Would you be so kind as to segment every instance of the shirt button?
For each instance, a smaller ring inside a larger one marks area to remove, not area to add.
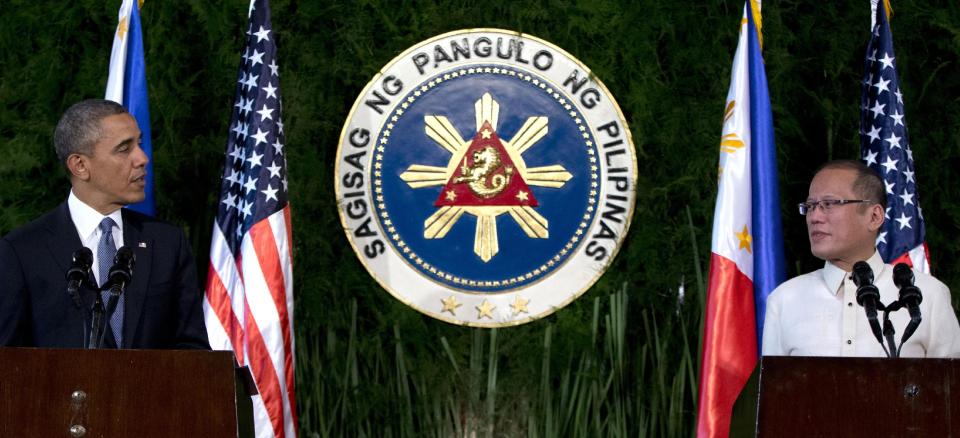
[[[849,345],[852,344],[852,340],[849,340],[849,339],[845,342]]]
[[[852,302],[848,302],[848,307],[852,307],[853,305],[853,303]]]

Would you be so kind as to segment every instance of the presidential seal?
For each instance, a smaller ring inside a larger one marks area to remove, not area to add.
[[[451,323],[483,327],[518,325],[548,315],[582,295],[602,274],[616,254],[629,226],[635,200],[636,160],[629,129],[612,95],[587,67],[562,49],[532,36],[500,29],[473,29],[447,33],[417,44],[388,63],[360,94],[347,119],[340,138],[336,167],[336,193],[341,220],[351,244],[369,273],[397,299],[423,313]]]

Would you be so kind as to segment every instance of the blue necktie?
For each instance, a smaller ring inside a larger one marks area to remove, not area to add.
[[[114,219],[107,217],[101,221],[99,227],[101,234],[97,251],[99,274],[102,287],[108,280],[109,270],[113,263],[117,250],[112,234],[112,229],[115,224]],[[118,349],[122,344],[122,336],[124,305],[124,295],[121,293],[116,308],[110,320],[110,326],[114,335],[114,339]],[[109,291],[102,291],[102,298],[108,304],[110,296]]]

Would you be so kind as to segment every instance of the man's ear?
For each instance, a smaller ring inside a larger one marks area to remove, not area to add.
[[[882,227],[885,220],[885,212],[884,208],[880,203],[870,205],[869,214],[870,214],[868,226],[871,231],[878,231]]]
[[[86,157],[78,153],[74,153],[67,157],[66,162],[66,166],[72,178],[76,178],[84,181],[88,180],[90,176]]]

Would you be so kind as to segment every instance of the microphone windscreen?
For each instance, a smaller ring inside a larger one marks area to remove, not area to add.
[[[91,249],[84,247],[82,247],[73,253],[73,262],[75,266],[81,266],[79,267],[89,268],[93,263],[93,255]]]
[[[857,286],[868,285],[872,284],[874,279],[874,275],[871,268],[867,262],[863,261],[860,261],[853,265],[853,281]]]
[[[905,263],[899,263],[894,267],[893,276],[895,285],[900,288],[914,284],[914,275],[912,269]]]
[[[115,265],[123,266],[125,268],[132,269],[135,262],[135,257],[133,251],[129,246],[123,246],[118,249],[114,261]]]

